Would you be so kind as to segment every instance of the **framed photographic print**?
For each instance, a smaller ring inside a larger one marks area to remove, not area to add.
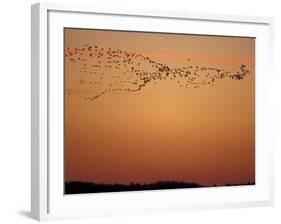
[[[272,124],[268,107],[269,90],[272,76],[271,57],[273,20],[269,18],[158,11],[97,9],[93,7],[40,3],[32,6],[32,192],[31,206],[32,217],[39,220],[157,212],[183,211],[193,209],[271,205],[273,200],[272,139]]]

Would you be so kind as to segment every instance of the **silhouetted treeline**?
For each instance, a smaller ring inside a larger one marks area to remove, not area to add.
[[[231,186],[254,185],[255,185],[255,182],[235,183],[228,183],[219,185],[213,184],[215,185],[201,185],[197,183],[180,181],[160,181],[152,183],[144,184],[137,183],[125,184],[119,184],[97,183],[77,181],[71,181],[69,182],[65,182],[65,194],[70,194],[93,193],[112,192],[131,191],[154,190],[170,189],[191,188],[208,187]]]
[[[132,191],[149,190],[171,189],[186,188],[190,188],[205,187],[205,186],[197,184],[198,183],[191,183],[180,181],[160,181],[152,183],[144,184],[137,183],[125,184],[114,184],[100,183],[82,182],[76,181],[72,181],[70,182],[66,182],[65,185],[65,194],[91,193],[108,192]]]
[[[250,185],[255,185],[255,182],[247,182],[243,183],[227,183],[224,185],[222,186],[235,186]]]

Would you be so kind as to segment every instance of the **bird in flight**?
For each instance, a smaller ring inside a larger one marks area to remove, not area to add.
[[[167,80],[171,81],[175,80],[179,88],[187,88],[192,87],[196,89],[207,86],[214,86],[216,80],[228,78],[235,80],[243,80],[250,72],[244,64],[240,65],[237,69],[231,70],[226,70],[223,68],[207,66],[191,65],[191,58],[186,58],[187,64],[181,67],[173,67],[164,63],[156,61],[149,57],[136,52],[131,52],[120,49],[106,48],[95,45],[93,46],[87,44],[82,47],[67,47],[65,50],[65,59],[72,71],[76,71],[83,74],[83,79],[80,79],[79,84],[90,86],[93,90],[93,94],[91,94],[79,97],[86,101],[93,102],[105,94],[123,91],[128,92],[136,92],[141,90],[151,83],[157,84],[157,82]]]

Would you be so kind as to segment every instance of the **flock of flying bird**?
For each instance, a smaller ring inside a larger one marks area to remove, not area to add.
[[[230,71],[222,68],[195,65],[191,65],[190,58],[186,58],[186,66],[174,68],[166,64],[158,62],[139,53],[119,49],[105,48],[101,48],[97,46],[91,46],[86,44],[82,46],[84,47],[76,48],[67,47],[65,50],[65,58],[68,68],[68,73],[75,74],[80,73],[79,80],[79,85],[87,85],[87,87],[93,87],[90,95],[86,96],[79,96],[84,100],[89,101],[93,101],[105,94],[110,92],[123,91],[133,92],[140,91],[149,84],[155,84],[159,81],[164,80],[174,80],[180,88],[198,88],[209,85],[214,86],[215,80],[228,77],[234,80],[241,80],[250,72],[245,65],[241,65],[239,69]],[[67,94],[69,99],[72,92],[68,91]]]

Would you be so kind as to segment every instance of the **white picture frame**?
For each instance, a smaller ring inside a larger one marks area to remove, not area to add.
[[[143,213],[182,211],[193,209],[201,209],[271,205],[273,201],[273,157],[272,134],[273,126],[270,112],[267,106],[273,73],[272,69],[273,27],[274,20],[270,18],[207,14],[176,11],[178,12],[150,10],[102,9],[92,6],[85,6],[42,3],[38,3],[31,6],[32,22],[32,111],[31,184],[31,214],[34,219],[42,220],[106,216]],[[226,187],[156,191],[128,192],[100,194],[68,195],[63,195],[63,115],[62,111],[63,97],[63,34],[63,27],[101,28],[119,30],[136,30],[170,32],[179,32],[180,27],[186,27],[181,32],[186,33],[216,35],[251,36],[256,38],[256,184],[252,186]]]

